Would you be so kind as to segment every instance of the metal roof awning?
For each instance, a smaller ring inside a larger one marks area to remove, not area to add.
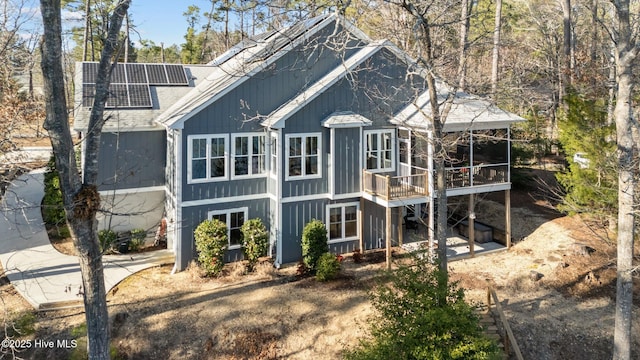
[[[328,128],[351,128],[368,126],[372,126],[372,121],[361,115],[354,113],[350,111],[346,111],[342,112],[334,112],[321,122],[321,126]]]

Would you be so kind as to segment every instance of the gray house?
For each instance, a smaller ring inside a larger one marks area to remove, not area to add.
[[[242,259],[240,227],[246,219],[259,218],[269,227],[271,240],[270,254],[278,265],[298,261],[301,256],[300,240],[304,225],[314,218],[326,223],[331,251],[340,253],[377,248],[402,239],[407,221],[422,219],[433,225],[433,155],[427,89],[420,66],[388,41],[374,41],[338,15],[326,15],[246,40],[206,65],[119,64],[113,76],[100,157],[100,188],[105,212],[100,226],[120,230],[143,228],[153,234],[159,226],[166,226],[168,245],[176,254],[176,270],[184,269],[195,256],[193,229],[203,220],[213,218],[226,222],[229,230],[228,262]],[[446,122],[448,195],[455,196],[510,190],[509,128],[522,118],[499,109],[480,99],[460,92],[455,99]],[[86,132],[93,91],[96,63],[78,63],[77,68],[75,130]],[[449,88],[439,83],[442,99],[446,98]]]

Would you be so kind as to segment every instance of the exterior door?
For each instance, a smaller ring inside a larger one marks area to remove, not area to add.
[[[402,180],[410,184],[411,178],[410,179],[412,165],[411,164],[411,143],[410,139],[406,138],[399,138],[399,163],[398,176],[407,176],[407,178]]]

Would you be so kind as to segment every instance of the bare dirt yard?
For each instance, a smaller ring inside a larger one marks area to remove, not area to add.
[[[355,264],[349,255],[345,257],[341,278],[327,283],[318,283],[312,278],[298,278],[295,266],[274,270],[268,262],[260,264],[255,274],[245,275],[240,264],[229,265],[223,278],[202,279],[194,269],[171,275],[171,267],[158,267],[135,274],[118,285],[108,296],[114,358],[125,359],[340,359],[342,351],[366,335],[366,321],[374,313],[366,293],[375,285],[375,275],[384,268],[383,254],[368,254],[362,263]],[[493,283],[525,359],[610,359],[612,351],[615,295],[615,241],[607,239],[604,229],[577,216],[565,217],[547,208],[544,202],[534,200],[527,189],[513,191],[512,208],[514,245],[511,250],[449,263],[451,277],[460,282],[470,301],[485,302],[487,279]],[[78,339],[82,348],[84,315],[81,308],[35,314],[35,332],[24,338],[45,340]],[[0,277],[0,294],[5,311],[2,318],[7,319],[32,311],[5,279]],[[504,221],[504,211],[499,199],[486,199],[476,207],[478,219],[499,228]],[[79,350],[57,348],[20,353],[21,357],[33,359],[53,359],[78,358]],[[640,280],[635,276],[634,356],[640,356],[640,321]],[[640,245],[635,252],[640,258]]]

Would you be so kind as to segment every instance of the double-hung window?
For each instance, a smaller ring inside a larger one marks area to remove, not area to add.
[[[328,221],[327,225],[328,229],[329,243],[334,243],[344,241],[349,241],[358,239],[358,218],[357,214],[359,206],[359,203],[348,203],[344,204],[327,205],[327,217]]]
[[[372,130],[364,132],[366,140],[366,148],[365,152],[366,156],[366,168],[369,170],[381,172],[386,171],[393,171],[395,167],[395,152],[394,148],[395,138],[395,130]]]
[[[310,133],[308,134],[292,134],[286,136],[286,145],[288,150],[286,160],[286,180],[291,180],[303,178],[316,178],[321,177],[321,133]]]
[[[196,135],[188,137],[188,180],[190,183],[225,180],[228,179],[227,167],[228,139],[227,135]]]
[[[266,157],[265,134],[239,134],[237,135],[232,135],[232,145],[233,167],[232,178],[247,176],[262,175],[266,173]]]
[[[216,219],[226,224],[227,228],[228,241],[229,249],[236,249],[241,247],[242,241],[242,234],[240,230],[247,218],[248,208],[243,208],[233,209],[218,211],[213,211],[209,212],[209,219]]]

